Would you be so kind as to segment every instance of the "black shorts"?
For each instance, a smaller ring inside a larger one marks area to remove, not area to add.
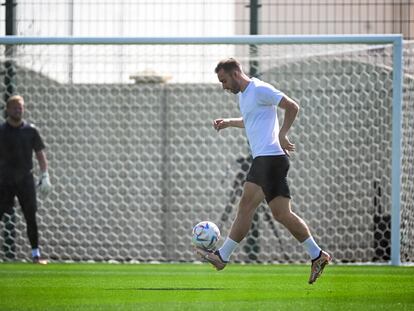
[[[246,179],[246,181],[254,183],[260,186],[265,196],[266,202],[268,203],[276,197],[281,196],[291,198],[290,191],[287,180],[287,175],[290,165],[289,157],[285,155],[279,155],[277,156],[261,156],[254,158]]]

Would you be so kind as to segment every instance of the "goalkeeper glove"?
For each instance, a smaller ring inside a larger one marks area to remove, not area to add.
[[[51,185],[48,172],[47,171],[42,173],[39,179],[37,186],[38,191],[44,195],[47,195],[50,191],[52,187],[52,185]]]

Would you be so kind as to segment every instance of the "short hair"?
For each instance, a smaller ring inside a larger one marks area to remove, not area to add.
[[[231,72],[235,70],[237,71],[241,71],[241,65],[236,59],[232,58],[226,58],[228,59],[221,60],[217,65],[215,69],[215,73],[217,73],[222,69],[226,72]]]
[[[22,101],[24,100],[22,96],[20,95],[14,95],[8,98],[6,103],[6,107],[9,107],[10,104],[14,102]]]

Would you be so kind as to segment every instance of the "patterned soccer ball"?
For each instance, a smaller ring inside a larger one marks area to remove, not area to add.
[[[217,243],[220,238],[220,231],[216,224],[212,222],[208,221],[202,221],[194,226],[192,232],[192,243],[197,247],[202,248],[208,250],[213,250]]]

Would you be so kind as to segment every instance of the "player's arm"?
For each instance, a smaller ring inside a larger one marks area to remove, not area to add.
[[[38,161],[39,166],[40,170],[42,173],[47,172],[48,168],[48,165],[46,155],[44,151],[42,150],[40,150],[35,153],[37,161]]]
[[[213,120],[213,127],[218,131],[220,131],[222,129],[229,127],[233,127],[244,128],[244,122],[242,117],[238,118],[222,118]]]
[[[288,155],[290,151],[295,151],[295,145],[289,141],[287,134],[293,123],[299,111],[299,105],[293,100],[285,95],[279,103],[279,107],[284,110],[284,117],[282,125],[280,129],[279,136],[279,141],[281,146]]]
[[[44,194],[48,194],[50,191],[52,186],[51,185],[48,172],[48,164],[45,152],[42,150],[35,152],[36,158],[38,162],[41,173],[38,183],[38,188],[40,192]]]

